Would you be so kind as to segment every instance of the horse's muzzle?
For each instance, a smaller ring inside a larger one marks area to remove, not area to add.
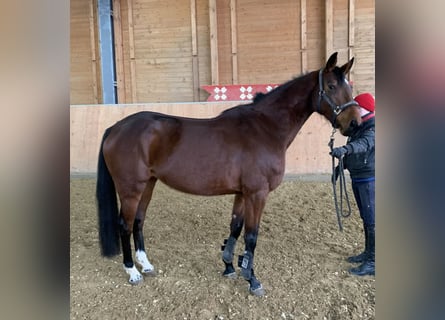
[[[352,133],[359,125],[356,120],[351,120],[349,127],[344,130],[345,131],[341,133],[346,136],[350,136]]]

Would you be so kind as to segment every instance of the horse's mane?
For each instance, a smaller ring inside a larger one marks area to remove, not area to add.
[[[224,110],[221,114],[221,115],[229,113],[235,111],[239,112],[240,111],[254,110],[256,105],[268,97],[272,96],[273,95],[280,94],[284,91],[297,80],[308,74],[306,73],[292,79],[280,85],[269,92],[268,93],[264,93],[260,92],[256,93],[254,97],[252,102],[249,104],[238,105],[228,109]]]
[[[275,95],[279,95],[284,91],[286,90],[297,81],[301,79],[307,75],[309,73],[304,73],[291,79],[275,88],[269,92],[267,93],[257,92],[252,102],[253,106],[254,105],[261,102],[262,101],[266,98]]]
[[[253,104],[255,104],[262,100],[266,95],[266,94],[261,92],[257,92],[254,97],[253,102]]]
[[[236,109],[241,109],[246,111],[248,110],[255,109],[255,106],[263,101],[267,98],[275,95],[279,95],[286,90],[297,81],[308,75],[311,72],[305,72],[280,85],[269,92],[265,93],[259,92],[255,94],[253,100],[250,104],[238,105],[228,109],[224,110],[221,114],[226,114]],[[335,67],[333,71],[337,78],[340,84],[346,78],[342,71],[339,67]]]
[[[285,90],[290,86],[296,81],[299,80],[309,74],[311,72],[306,72],[298,76],[294,77],[290,80],[279,86],[267,93],[258,92],[254,97],[252,104],[254,104],[258,103],[263,100],[267,97],[272,95],[276,93],[280,93]],[[339,83],[341,83],[345,80],[345,76],[341,69],[342,68],[340,68],[336,66],[333,71],[336,76]]]

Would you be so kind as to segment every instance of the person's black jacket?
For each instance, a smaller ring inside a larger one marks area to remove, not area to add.
[[[374,177],[375,175],[375,118],[371,118],[357,127],[348,139],[346,147],[348,151],[344,158],[344,166],[350,173],[351,179],[358,179]]]

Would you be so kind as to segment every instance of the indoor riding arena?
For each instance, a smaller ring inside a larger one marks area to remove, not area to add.
[[[298,76],[323,68],[332,53],[337,52],[339,67],[354,57],[354,64],[348,75],[354,96],[363,92],[375,93],[375,32],[375,2],[370,0],[263,1],[255,0],[87,0],[72,0],[71,5],[70,180],[70,273],[71,319],[375,319],[375,276],[355,277],[347,273],[351,265],[346,258],[363,250],[363,228],[347,174],[346,180],[352,215],[341,219],[343,231],[339,229],[331,179],[332,165],[328,144],[333,132],[331,123],[315,112],[310,116],[287,149],[283,182],[269,194],[261,218],[255,255],[255,276],[261,280],[265,294],[259,297],[249,293],[249,283],[244,280],[236,263],[245,250],[242,232],[235,249],[234,261],[237,277],[223,277],[224,265],[221,248],[230,232],[234,195],[200,196],[179,192],[158,181],[148,208],[144,228],[146,254],[156,270],[154,274],[144,275],[143,281],[136,285],[130,284],[123,267],[122,253],[112,258],[102,257],[99,237],[96,183],[99,150],[104,131],[123,118],[140,111],[152,111],[174,116],[203,119],[212,118],[232,107],[251,103],[257,93],[265,93]],[[347,138],[335,132],[335,147],[344,144]]]

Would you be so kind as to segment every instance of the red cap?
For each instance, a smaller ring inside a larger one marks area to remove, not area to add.
[[[375,100],[373,96],[369,93],[363,93],[358,95],[353,99],[361,106],[359,107],[361,107],[371,112],[374,112],[375,110]]]

